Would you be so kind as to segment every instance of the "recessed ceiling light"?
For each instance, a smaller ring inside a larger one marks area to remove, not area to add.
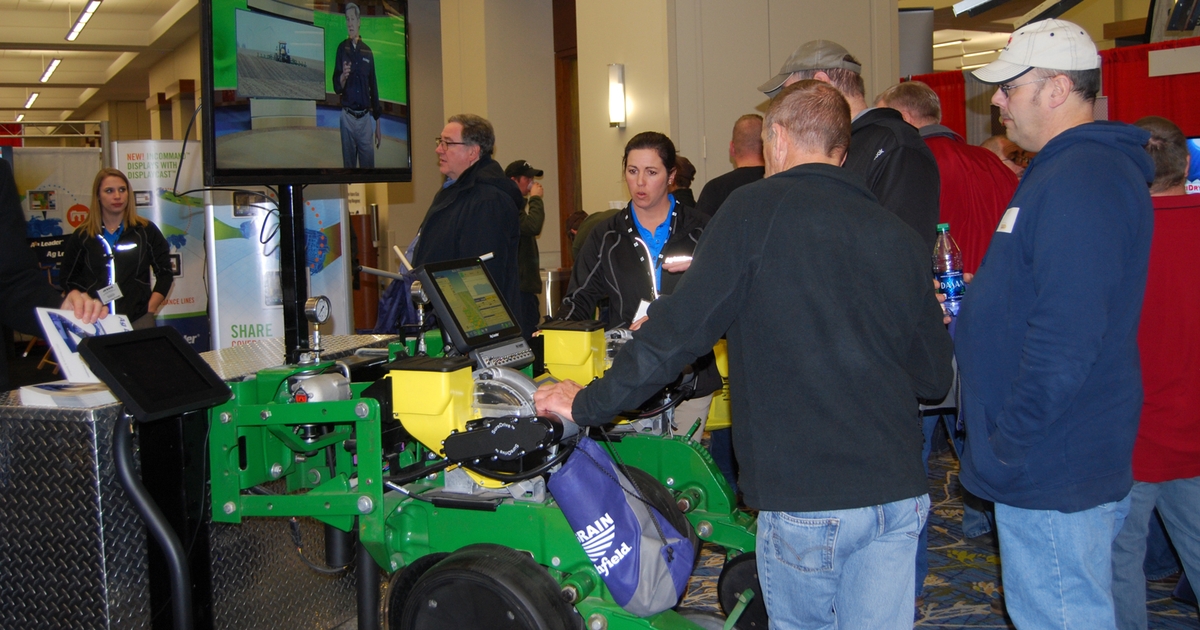
[[[936,49],[937,48],[966,43],[968,39],[961,38],[957,39],[951,40],[934,44],[932,47]]]
[[[74,41],[95,12],[101,4],[101,0],[90,0],[86,6],[77,18],[74,24],[66,36],[66,41]]]
[[[61,59],[55,58],[49,63],[40,79],[40,83],[46,83],[57,68],[61,62]]]

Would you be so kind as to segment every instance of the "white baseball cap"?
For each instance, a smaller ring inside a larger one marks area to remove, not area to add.
[[[1005,83],[1035,68],[1069,71],[1088,70],[1101,68],[1101,60],[1093,40],[1083,28],[1071,22],[1057,19],[1049,19],[1025,25],[1013,33],[998,59],[971,73],[983,83],[994,84]]]

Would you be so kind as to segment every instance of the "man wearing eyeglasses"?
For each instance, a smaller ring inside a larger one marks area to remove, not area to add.
[[[519,321],[522,317],[518,278],[519,208],[525,203],[521,191],[492,157],[495,140],[494,128],[488,120],[474,114],[459,114],[450,117],[440,135],[435,139],[439,170],[446,178],[441,189],[435,196],[418,232],[413,251],[413,265],[492,255],[485,263],[504,299]]]
[[[979,80],[999,86],[991,102],[998,106],[1009,139],[1026,151],[1037,152],[996,230],[987,253],[962,304],[955,341],[961,384],[960,412],[966,424],[966,442],[961,463],[961,482],[971,493],[994,502],[1007,609],[1017,628],[1114,628],[1111,586],[1111,544],[1127,513],[1132,482],[1131,456],[1143,398],[1136,333],[1147,274],[1153,219],[1148,185],[1154,178],[1154,165],[1143,148],[1151,134],[1126,124],[1094,121],[1093,104],[1100,85],[1100,60],[1091,37],[1077,24],[1047,19],[1017,30],[997,60],[973,72]]]

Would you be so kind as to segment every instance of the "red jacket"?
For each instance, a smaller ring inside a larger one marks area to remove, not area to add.
[[[993,234],[1017,187],[1018,179],[994,154],[985,149],[967,144],[963,139],[951,130],[940,125],[931,125],[920,129],[923,138],[935,157],[940,175],[939,223],[949,223],[952,236],[962,251],[964,271],[973,274],[982,261]]]
[[[1133,453],[1133,472],[1135,480],[1154,483],[1200,476],[1200,244],[1200,195],[1152,197],[1154,205],[1154,229],[1146,288],[1138,335],[1144,393],[1141,418]]]

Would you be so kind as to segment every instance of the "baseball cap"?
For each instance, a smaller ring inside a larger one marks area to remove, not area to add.
[[[990,84],[1005,83],[1035,68],[1068,71],[1088,70],[1101,68],[1101,61],[1093,40],[1083,28],[1071,22],[1058,19],[1048,19],[1026,25],[1014,32],[996,60],[972,72],[979,81]]]
[[[793,72],[808,70],[844,69],[861,74],[862,67],[846,49],[837,43],[826,40],[815,40],[806,43],[797,48],[785,62],[778,74],[758,87],[758,90],[772,97],[783,87],[784,83]]]
[[[510,178],[523,176],[532,177],[541,177],[544,171],[535,169],[526,161],[522,160],[516,160],[508,165],[505,170],[505,176]]]

